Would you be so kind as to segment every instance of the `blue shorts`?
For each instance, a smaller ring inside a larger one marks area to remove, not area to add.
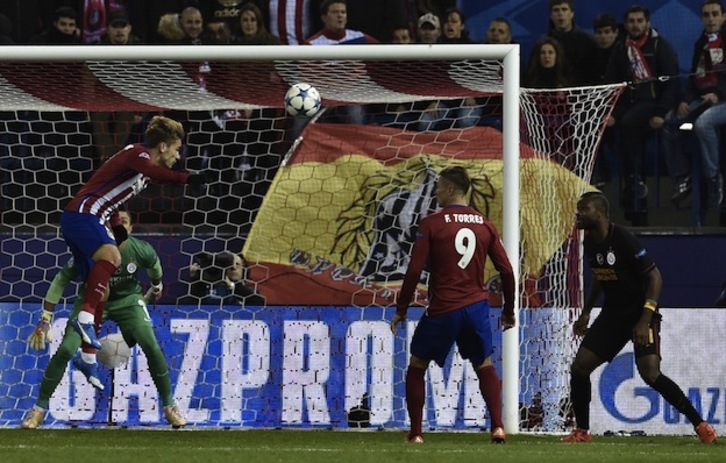
[[[101,224],[98,217],[91,214],[64,211],[61,216],[60,222],[61,232],[73,255],[74,261],[80,277],[82,281],[86,280],[90,271],[94,264],[92,257],[95,252],[104,244],[111,244],[116,245],[116,241],[111,233],[104,224]]]
[[[450,313],[438,317],[422,316],[414,332],[410,348],[412,355],[426,361],[434,360],[439,366],[443,365],[455,341],[462,357],[469,360],[475,368],[483,363],[485,359],[493,355],[493,345],[490,318],[490,307],[488,301],[484,300],[470,305]]]

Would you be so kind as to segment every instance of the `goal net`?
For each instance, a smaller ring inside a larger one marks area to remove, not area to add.
[[[126,205],[134,221],[134,235],[153,244],[164,267],[165,296],[149,311],[169,365],[175,399],[191,424],[199,426],[407,427],[404,384],[411,334],[426,302],[426,273],[402,337],[394,338],[388,326],[419,221],[437,208],[434,187],[438,172],[447,165],[464,165],[474,180],[471,203],[497,224],[519,277],[519,328],[503,335],[494,309],[495,364],[504,380],[505,419],[508,429],[562,431],[568,424],[568,371],[575,345],[570,326],[581,304],[581,268],[579,244],[573,229],[576,199],[587,189],[605,119],[621,90],[614,86],[539,91],[519,89],[517,46],[197,47],[98,47],[13,47],[0,65],[0,152],[2,216],[0,262],[0,426],[17,426],[38,395],[44,368],[61,337],[78,285],[67,288],[53,324],[54,340],[45,352],[29,351],[25,341],[37,321],[50,280],[70,256],[57,226],[64,205],[100,164],[126,144],[141,142],[149,117],[161,113],[183,122],[187,133],[180,168],[213,174],[207,186],[150,185]],[[98,393],[70,366],[52,398],[45,425],[84,423],[164,424],[144,353],[135,347],[130,363],[102,375],[108,389]],[[426,426],[433,429],[489,428],[488,415],[471,369],[454,350],[443,369],[433,364],[427,374]],[[323,96],[323,109],[309,121],[286,117],[282,99],[290,84],[310,82]],[[495,309],[501,304],[500,282],[492,267],[484,277]],[[243,257],[243,268],[235,273],[234,256]],[[105,323],[102,333],[118,331],[116,325]]]

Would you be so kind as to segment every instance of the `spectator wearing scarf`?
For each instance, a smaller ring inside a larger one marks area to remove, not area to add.
[[[677,202],[688,197],[691,191],[692,170],[689,156],[684,153],[677,128],[681,122],[691,122],[700,146],[701,164],[702,170],[698,172],[706,183],[709,202],[714,206],[722,203],[723,191],[723,183],[719,161],[720,154],[719,150],[720,128],[726,124],[726,67],[726,42],[722,28],[726,19],[726,11],[721,0],[706,0],[701,6],[701,18],[705,29],[695,43],[692,58],[691,70],[687,88],[678,105],[669,112],[666,118],[667,123],[664,132],[664,152],[669,172],[674,177],[675,185],[672,200]]]
[[[663,127],[665,114],[677,101],[678,84],[675,78],[679,73],[677,57],[674,49],[670,43],[651,27],[648,9],[639,5],[633,5],[626,10],[624,20],[627,36],[625,40],[616,44],[605,75],[606,82],[628,82],[629,86],[619,100],[608,123],[620,134],[618,150],[622,161],[626,187],[622,196],[626,219],[630,220],[633,226],[648,226],[647,205],[647,187],[644,181],[644,151],[650,131]],[[660,77],[671,77],[665,80]]]

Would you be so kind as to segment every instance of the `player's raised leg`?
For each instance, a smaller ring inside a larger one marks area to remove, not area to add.
[[[71,319],[70,325],[81,335],[84,342],[96,349],[102,348],[97,338],[94,325],[99,304],[107,297],[109,281],[121,263],[121,256],[114,237],[109,232],[105,225],[99,222],[98,218],[94,215],[65,211],[61,217],[61,229],[68,245],[73,254],[76,267],[79,275],[85,282],[85,291],[83,304],[77,316]]]

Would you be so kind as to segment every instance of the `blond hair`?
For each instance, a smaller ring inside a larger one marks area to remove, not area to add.
[[[157,115],[153,117],[149,123],[145,133],[146,145],[149,148],[155,148],[162,142],[170,144],[177,140],[183,140],[184,136],[184,129],[181,123],[179,122],[164,116]]]

